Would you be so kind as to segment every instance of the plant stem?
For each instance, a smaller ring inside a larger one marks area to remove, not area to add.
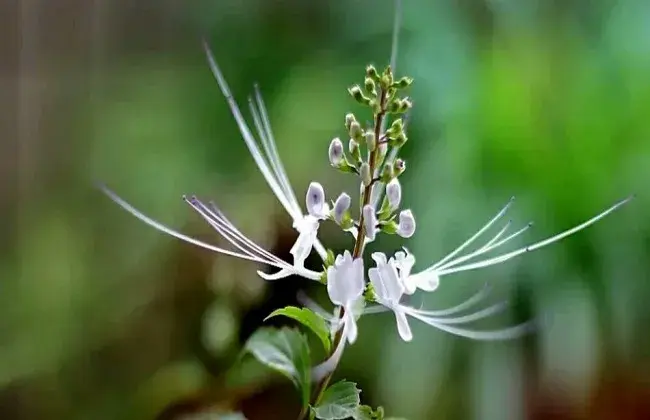
[[[358,232],[353,252],[353,258],[361,258],[363,253],[364,247],[365,231],[364,222],[363,207],[369,204],[375,183],[374,179],[364,190],[362,203],[360,207],[360,215]],[[386,101],[387,97],[386,92],[382,89],[380,95],[380,111],[374,116],[374,130],[375,138],[379,139],[380,137],[383,123],[386,112]],[[332,371],[319,383],[315,390],[314,405],[319,403],[332,377],[334,372]],[[373,177],[376,171],[376,163],[379,146],[378,144],[373,151],[369,155],[369,160],[370,172]],[[342,329],[336,334],[332,348],[336,348],[341,339],[345,339],[342,335]],[[303,420],[308,412],[308,407],[304,407],[297,420]],[[341,308],[339,319],[343,319],[344,309]]]

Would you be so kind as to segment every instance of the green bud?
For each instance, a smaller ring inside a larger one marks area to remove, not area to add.
[[[391,67],[387,66],[382,75],[380,80],[380,84],[383,90],[387,90],[392,86],[394,81]]]
[[[350,127],[352,123],[356,121],[356,117],[352,113],[348,113],[345,117],[345,126],[348,131],[350,130]]]
[[[370,152],[374,151],[377,145],[377,143],[375,135],[373,131],[370,130],[366,131],[366,132],[364,136],[368,150]]]
[[[400,158],[399,158],[397,159],[396,159],[393,165],[394,172],[396,177],[400,176],[405,170],[406,168],[406,164],[404,160]]]
[[[361,126],[358,121],[354,121],[350,124],[349,133],[350,137],[358,141],[362,139],[363,133]]]
[[[374,115],[377,115],[382,112],[381,104],[379,100],[375,98],[376,99],[371,99],[369,105],[371,108]]]
[[[390,144],[391,146],[396,147],[401,147],[406,143],[408,139],[404,132],[401,132],[395,139],[391,139]]]
[[[363,184],[365,187],[369,186],[372,181],[372,178],[369,164],[367,162],[363,162],[360,167],[359,171],[359,175],[361,179]]]
[[[387,164],[383,166],[380,176],[382,182],[387,184],[388,183],[393,179],[395,175],[393,165],[392,165]]]
[[[397,118],[399,119],[394,120],[389,128],[386,132],[386,135],[391,139],[396,139],[403,131],[404,130],[403,121],[401,118]]]
[[[375,81],[379,80],[379,75],[376,69],[373,65],[368,65],[366,68],[366,76],[374,80]]]
[[[376,91],[376,87],[375,82],[372,78],[368,77],[366,77],[364,83],[364,87],[367,93],[376,96],[377,92]]]
[[[359,145],[358,142],[351,138],[349,142],[349,151],[352,157],[357,163],[361,163],[361,158]]]
[[[366,97],[363,92],[361,88],[357,85],[354,86],[348,89],[349,94],[359,103],[365,105],[369,105],[370,103],[370,98]]]
[[[399,89],[403,89],[408,87],[413,83],[413,79],[409,77],[403,77],[401,78],[395,82],[394,82],[392,86]]]
[[[399,102],[399,106],[397,112],[398,113],[404,113],[411,109],[413,105],[412,105],[410,98],[404,98]]]

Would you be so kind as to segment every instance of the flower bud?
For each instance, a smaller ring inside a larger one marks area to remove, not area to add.
[[[342,142],[339,138],[334,138],[331,142],[329,148],[329,160],[332,166],[336,167],[340,166],[344,158],[344,154]]]
[[[350,207],[351,202],[351,198],[347,193],[343,192],[339,196],[335,202],[333,210],[333,218],[337,224],[341,225]]]
[[[377,94],[376,89],[375,81],[371,78],[370,77],[366,77],[364,81],[364,88],[367,93],[373,95],[373,96]]]
[[[368,65],[366,68],[366,76],[373,79],[373,80],[377,80],[379,79],[379,75],[376,69],[373,65]]]
[[[365,187],[369,186],[372,181],[372,177],[370,171],[370,167],[368,163],[367,162],[363,162],[360,167],[359,171],[359,175],[361,179],[363,184]]]
[[[349,151],[353,159],[357,162],[361,161],[360,150],[358,142],[351,138],[349,141]]]
[[[386,90],[390,88],[394,82],[392,70],[390,66],[391,65],[387,66],[382,75],[380,79],[380,81],[382,89]]]
[[[409,77],[403,77],[401,78],[395,82],[394,82],[392,86],[396,88],[401,89],[408,87],[413,83],[413,79]]]
[[[348,131],[350,130],[350,127],[352,123],[356,121],[356,117],[352,113],[348,113],[345,117],[345,126]]]
[[[399,158],[397,159],[396,159],[393,166],[395,175],[396,177],[401,175],[404,172],[406,168],[406,164],[404,160],[400,158]]]
[[[359,103],[364,105],[368,105],[370,103],[370,99],[364,95],[364,94],[360,86],[356,85],[348,89],[349,94]]]
[[[389,128],[386,132],[386,134],[390,139],[394,139],[398,137],[404,130],[403,120],[401,118],[397,118],[399,119],[394,120]]]
[[[365,232],[365,236],[372,241],[375,239],[377,220],[375,213],[374,207],[371,205],[365,205],[362,210],[363,220],[363,227]]]
[[[387,184],[392,181],[395,176],[393,166],[394,165],[386,164],[382,169],[380,176],[381,182]]]
[[[324,190],[321,184],[316,182],[312,182],[309,186],[306,196],[306,206],[309,214],[319,218],[323,217],[326,210],[327,205],[325,201],[325,195]]]
[[[363,132],[361,128],[361,126],[358,121],[354,121],[350,124],[349,133],[350,137],[356,140],[358,140],[363,136]]]
[[[364,136],[368,150],[370,152],[374,151],[377,145],[375,134],[370,130],[368,130],[365,134]]]
[[[413,215],[411,210],[403,210],[399,215],[397,232],[396,233],[400,236],[404,238],[409,238],[415,233],[416,225]]]
[[[387,184],[386,189],[386,195],[389,205],[391,211],[395,210],[399,207],[401,200],[401,186],[399,180],[395,178]]]

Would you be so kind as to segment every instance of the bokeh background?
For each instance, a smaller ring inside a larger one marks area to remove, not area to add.
[[[243,107],[255,81],[260,84],[288,175],[300,198],[311,180],[320,180],[332,198],[342,190],[356,191],[354,180],[328,167],[326,150],[331,138],[344,135],[344,113],[358,110],[345,93],[348,86],[361,81],[365,64],[386,65],[390,55],[393,1],[145,0],[3,0],[0,5],[0,249],[0,418],[9,420],[46,419],[179,419],[211,409],[242,410],[249,419],[294,418],[297,398],[289,384],[237,354],[245,340],[271,310],[292,303],[305,284],[295,279],[268,285],[255,276],[255,265],[209,253],[160,234],[124,212],[92,186],[102,180],[144,212],[182,230],[218,244],[218,237],[179,199],[185,192],[215,199],[247,234],[285,258],[295,237],[291,223],[256,169],[202,56],[200,38],[208,38],[238,101]],[[650,198],[650,3],[645,0],[407,0],[396,73],[415,77],[410,138],[405,150],[404,200],[418,218],[418,233],[405,243],[385,237],[372,247],[393,250],[405,244],[418,256],[418,267],[443,256],[482,225],[514,194],[518,198],[510,216],[518,223],[537,222],[526,238],[528,242],[576,224],[631,193],[639,195],[630,205],[595,226],[552,247],[488,269],[448,276],[435,294],[420,299],[433,309],[453,305],[490,282],[495,290],[492,300],[509,299],[513,310],[481,328],[497,328],[541,315],[548,321],[538,333],[509,343],[474,342],[414,324],[415,341],[402,343],[389,314],[361,320],[359,341],[346,352],[338,377],[359,381],[364,403],[384,406],[389,414],[410,419],[650,419],[650,266]],[[350,246],[350,237],[324,225],[321,238],[336,251]],[[307,291],[322,300],[322,288]]]

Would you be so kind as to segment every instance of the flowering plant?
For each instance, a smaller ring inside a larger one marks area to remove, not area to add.
[[[384,419],[383,408],[373,409],[360,403],[360,391],[353,382],[343,381],[330,385],[330,381],[347,345],[353,345],[359,337],[357,322],[360,317],[385,312],[393,312],[399,336],[406,342],[414,339],[409,322],[416,320],[451,334],[477,340],[501,340],[515,338],[531,330],[535,325],[533,321],[493,331],[478,331],[466,325],[502,311],[506,306],[503,301],[477,310],[472,309],[486,300],[488,289],[484,289],[454,307],[436,310],[417,308],[406,303],[405,297],[420,290],[429,294],[437,289],[442,277],[459,272],[489,267],[552,244],[593,224],[628,202],[630,197],[621,201],[581,224],[561,233],[515,250],[502,251],[507,244],[527,231],[531,224],[510,233],[510,222],[506,222],[478,246],[474,245],[501,221],[513,203],[512,199],[491,219],[467,240],[438,261],[415,271],[416,257],[405,247],[391,255],[380,252],[370,253],[370,261],[364,260],[367,246],[380,234],[396,235],[407,240],[416,233],[416,220],[412,211],[402,207],[402,190],[399,177],[406,171],[406,163],[398,154],[408,141],[406,117],[413,105],[406,93],[414,81],[408,77],[397,78],[394,74],[398,21],[397,17],[391,64],[382,69],[367,65],[363,82],[348,89],[350,96],[366,108],[373,121],[363,125],[352,112],[346,115],[344,121],[347,149],[341,139],[335,137],[329,144],[328,155],[331,166],[341,172],[357,177],[360,185],[359,207],[353,209],[351,196],[344,191],[329,203],[321,183],[311,182],[305,195],[304,211],[292,188],[276,147],[265,105],[260,92],[256,87],[250,106],[255,134],[243,116],[209,47],[204,44],[209,66],[240,130],[243,139],[265,180],[292,220],[298,235],[290,252],[294,261],[285,261],[260,246],[238,229],[214,203],[207,203],[194,196],[183,196],[184,201],[231,244],[233,248],[222,248],[185,235],[143,214],[106,187],[101,187],[110,198],[130,213],[162,232],[211,251],[243,259],[274,268],[274,272],[258,271],[260,277],[270,282],[294,276],[322,283],[326,288],[334,310],[328,311],[303,294],[298,297],[303,307],[290,306],[276,310],[267,317],[284,316],[297,321],[317,336],[328,356],[316,364],[311,359],[306,337],[297,330],[265,328],[258,330],[247,342],[246,349],[263,363],[287,376],[300,392],[302,409],[298,418],[339,419]],[[351,247],[338,254],[326,248],[317,238],[320,223],[333,223],[352,236]],[[305,267],[305,261],[314,249],[322,259],[322,270]]]

